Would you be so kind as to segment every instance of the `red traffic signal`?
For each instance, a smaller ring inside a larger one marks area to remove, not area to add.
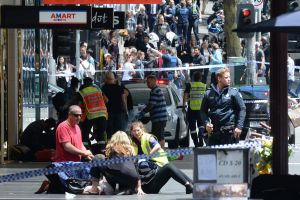
[[[237,20],[237,29],[241,29],[240,30],[251,24],[255,23],[255,16],[254,5],[252,4],[247,3],[245,4],[238,4],[237,7],[237,14],[236,12]],[[243,38],[250,38],[254,36],[254,33],[244,32],[237,32],[238,37]]]
[[[250,9],[249,9],[246,8],[242,10],[242,13],[243,17],[248,17],[252,14],[251,13]]]

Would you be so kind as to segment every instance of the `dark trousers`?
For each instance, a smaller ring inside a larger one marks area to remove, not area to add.
[[[158,122],[152,122],[152,126],[151,133],[152,134],[157,137],[158,141],[164,140],[165,139],[164,134],[164,130],[166,126],[166,121],[160,121]]]
[[[200,142],[200,146],[203,146],[203,138],[204,130],[203,123],[201,119],[200,112],[200,110],[191,110],[189,109],[187,114],[188,118],[189,128],[195,147],[199,146],[199,140]],[[198,125],[198,127],[199,132],[197,133],[196,129]]]
[[[148,17],[149,31],[150,32],[152,32],[154,27],[155,21],[156,23],[157,15],[155,14],[149,14]]]
[[[187,182],[192,183],[191,179],[185,174],[177,168],[177,167],[170,163],[169,163],[158,169],[158,171],[155,176],[149,183],[142,185],[142,188],[145,193],[154,194],[155,194],[159,193],[160,189],[168,182],[170,178],[172,178],[179,183],[183,185],[185,185]]]
[[[105,140],[105,136],[104,136],[106,128],[107,122],[106,118],[104,117],[100,117],[98,118],[92,119],[90,120],[86,119],[81,125],[82,132],[83,142],[90,142],[89,139],[89,134],[91,133],[91,129],[93,126],[93,134],[96,141],[103,141]]]
[[[107,132],[107,136],[109,140],[113,134],[117,131],[122,130],[122,126],[123,114],[121,113],[108,113],[107,130],[106,130]]]
[[[177,24],[177,31],[179,38],[180,36],[180,40],[182,43],[183,39],[186,41],[187,41],[187,37],[188,31],[189,23],[184,24],[180,23],[181,24]]]
[[[190,44],[192,31],[193,28],[193,32],[195,36],[195,38],[197,42],[197,44],[200,44],[200,35],[198,29],[199,24],[200,24],[198,19],[196,19],[189,22],[188,30],[187,39],[187,44]]]
[[[227,144],[232,144],[237,143],[240,141],[234,137],[234,131],[233,129],[225,130],[221,131],[217,129],[216,131],[212,131],[214,132],[209,136],[208,141],[208,146],[218,145]]]

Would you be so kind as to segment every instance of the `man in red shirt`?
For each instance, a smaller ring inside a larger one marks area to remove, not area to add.
[[[81,118],[82,112],[80,107],[76,105],[71,105],[68,112],[68,119],[59,124],[56,131],[56,157],[55,161],[57,162],[70,161],[80,161],[82,157],[86,158],[90,160],[93,158],[93,154],[88,150],[85,147],[82,142],[82,137],[80,128],[77,123],[79,123]]]
[[[83,144],[82,139],[81,131],[78,125],[80,121],[82,115],[82,111],[80,107],[76,105],[69,106],[68,114],[68,118],[64,121],[59,124],[56,131],[56,156],[55,161],[58,162],[72,161],[75,162],[81,161],[82,157],[90,160],[94,157],[91,151],[87,150]],[[36,193],[39,194],[47,191],[47,193],[60,193],[65,192],[65,187],[60,181],[58,174],[52,174],[46,175],[48,179],[44,181]],[[49,166],[54,167],[52,164]]]

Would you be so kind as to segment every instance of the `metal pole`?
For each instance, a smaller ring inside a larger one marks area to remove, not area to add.
[[[255,9],[256,13],[256,23],[261,22],[261,9]],[[261,39],[261,32],[257,32],[256,35],[256,41],[260,41]]]
[[[4,126],[5,122],[4,113],[4,87],[3,72],[1,67],[0,72],[0,110],[1,115],[0,119],[1,119],[0,125],[1,129],[1,136],[0,140],[1,148],[0,146],[1,154],[1,158],[0,163],[3,164],[4,162]],[[0,66],[3,66],[3,44],[4,43],[0,42],[0,57],[1,55],[0,62]],[[0,41],[5,41],[3,40],[4,38],[3,32],[1,29],[0,32]]]
[[[77,71],[79,69],[80,61],[80,30],[76,30],[76,53],[75,57],[76,61],[76,67]]]
[[[273,159],[272,166],[274,175],[284,175],[288,174],[288,120],[287,97],[287,34],[278,32],[271,32],[270,43],[271,47],[270,64],[270,102],[271,132],[274,137],[273,142]],[[287,0],[281,0],[279,1],[271,1],[271,12],[273,18],[287,11]]]
[[[246,58],[247,57],[246,75],[246,84],[249,85],[253,85],[257,83],[256,68],[256,63],[252,62],[255,61],[255,38],[254,36],[251,38],[247,38],[245,39],[247,52]],[[247,3],[252,4],[255,2],[252,0],[240,0],[240,3]]]
[[[247,58],[247,65],[246,78],[247,76],[246,83],[248,85],[254,85],[257,83],[256,68],[256,63],[252,61],[254,61],[256,60],[255,55],[255,38],[254,36],[251,38],[247,38],[246,40]]]

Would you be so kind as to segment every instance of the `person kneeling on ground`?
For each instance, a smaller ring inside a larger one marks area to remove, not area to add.
[[[56,154],[55,163],[50,164],[47,168],[52,168],[58,166],[63,166],[70,167],[72,163],[70,162],[79,162],[83,159],[89,160],[93,159],[93,155],[90,151],[86,149],[82,142],[82,136],[81,131],[78,125],[82,114],[82,111],[80,107],[76,105],[73,105],[69,107],[67,120],[66,120],[59,124],[56,130]],[[66,183],[61,182],[66,179],[66,177],[62,178],[59,172],[58,174],[54,174],[46,175],[48,180],[44,181],[41,186],[35,194],[45,193],[43,192],[52,193],[60,193],[69,192],[73,193],[71,189],[66,187]],[[72,178],[82,178],[83,171],[79,170],[75,170]]]
[[[154,194],[159,192],[163,186],[167,183],[170,178],[172,178],[179,183],[185,186],[186,190],[186,194],[192,193],[193,189],[193,184],[190,178],[181,171],[174,165],[168,162],[167,156],[158,156],[160,157],[155,157],[148,160],[140,160],[137,165],[139,175],[141,179],[142,189],[145,193],[150,193]],[[135,154],[152,154],[157,152],[164,153],[164,151],[161,147],[159,143],[154,137],[154,136],[145,132],[144,126],[141,122],[137,121],[132,123],[130,128],[134,149]]]
[[[118,163],[106,166],[94,167],[91,170],[92,182],[92,186],[88,192],[90,194],[103,194],[103,192],[98,189],[99,184],[99,180],[105,177],[108,183],[112,186],[114,190],[114,194],[131,194],[136,193],[140,195],[144,194],[141,188],[141,183],[140,185],[139,177],[137,172],[133,161],[128,161],[126,162]],[[110,159],[117,159],[122,157],[133,156],[133,148],[130,139],[125,132],[121,131],[117,131],[115,134],[114,133],[106,146],[105,158],[99,156],[95,156],[93,160]],[[117,185],[120,187],[117,190]]]

